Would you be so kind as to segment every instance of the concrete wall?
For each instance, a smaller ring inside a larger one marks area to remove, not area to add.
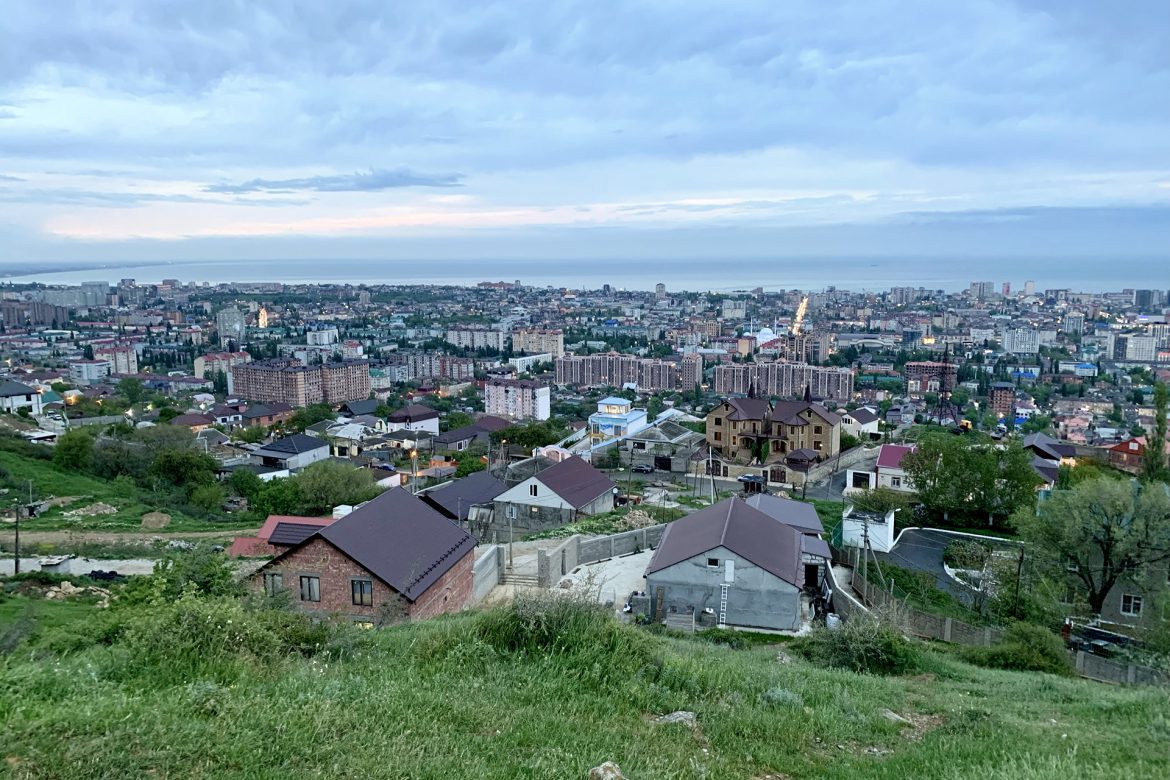
[[[473,565],[473,581],[471,599],[471,605],[481,602],[496,586],[504,582],[505,564],[505,548],[501,545],[492,545],[476,559]]]
[[[826,478],[836,471],[848,468],[869,458],[876,458],[877,448],[858,446],[840,454],[839,458],[833,457],[810,468],[808,474],[808,482],[816,482]]]
[[[568,538],[559,546],[548,551],[539,550],[537,564],[538,586],[551,587],[560,578],[578,566],[656,548],[667,526],[663,524],[591,539],[577,534]]]
[[[654,604],[657,600],[658,588],[663,588],[663,613],[657,616],[662,620],[667,613],[682,613],[701,612],[706,608],[719,612],[721,587],[724,582],[726,560],[734,561],[734,580],[729,586],[726,619],[727,625],[786,630],[794,630],[800,625],[800,592],[796,585],[784,581],[725,548],[719,547],[650,575],[647,579],[647,591]],[[707,565],[708,558],[715,558],[720,562],[715,568]]]

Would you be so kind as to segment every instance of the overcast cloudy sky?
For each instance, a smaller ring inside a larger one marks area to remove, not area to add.
[[[631,258],[692,251],[736,256],[828,252],[867,254],[947,250],[953,243],[1017,255],[1105,251],[1164,256],[1170,243],[1170,4],[1164,0],[905,1],[538,2],[285,2],[5,0],[0,18],[0,260],[383,255],[586,256],[593,241],[599,254]]]

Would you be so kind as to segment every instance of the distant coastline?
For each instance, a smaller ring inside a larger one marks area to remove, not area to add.
[[[954,291],[966,288],[973,281],[1010,282],[1017,291],[1030,279],[1037,289],[1068,289],[1079,292],[1099,292],[1132,288],[1170,289],[1170,260],[1157,258],[1059,259],[1014,258],[952,259],[870,256],[717,260],[610,259],[561,261],[551,260],[447,260],[307,259],[285,260],[134,261],[129,263],[37,263],[0,265],[0,282],[74,285],[87,281],[133,278],[140,283],[157,283],[170,277],[185,282],[231,283],[282,282],[288,284],[408,284],[473,285],[481,281],[520,280],[524,285],[596,289],[606,284],[619,289],[650,290],[660,281],[673,291],[726,291],[751,288],[820,290],[830,287],[847,290],[886,290],[895,285]]]

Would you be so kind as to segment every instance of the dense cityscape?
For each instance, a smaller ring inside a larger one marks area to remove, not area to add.
[[[618,780],[1166,779],[1170,774],[1170,47],[1170,2],[963,2],[492,2],[7,0],[0,24],[0,776],[21,780],[156,778],[499,778]]]

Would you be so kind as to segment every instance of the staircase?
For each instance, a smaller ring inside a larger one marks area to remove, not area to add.
[[[506,571],[504,577],[504,583],[512,585],[516,587],[535,588],[541,587],[537,575],[530,573],[522,573],[514,571]]]
[[[663,622],[667,627],[687,632],[692,632],[696,629],[692,613],[686,612],[684,613],[667,613]]]

